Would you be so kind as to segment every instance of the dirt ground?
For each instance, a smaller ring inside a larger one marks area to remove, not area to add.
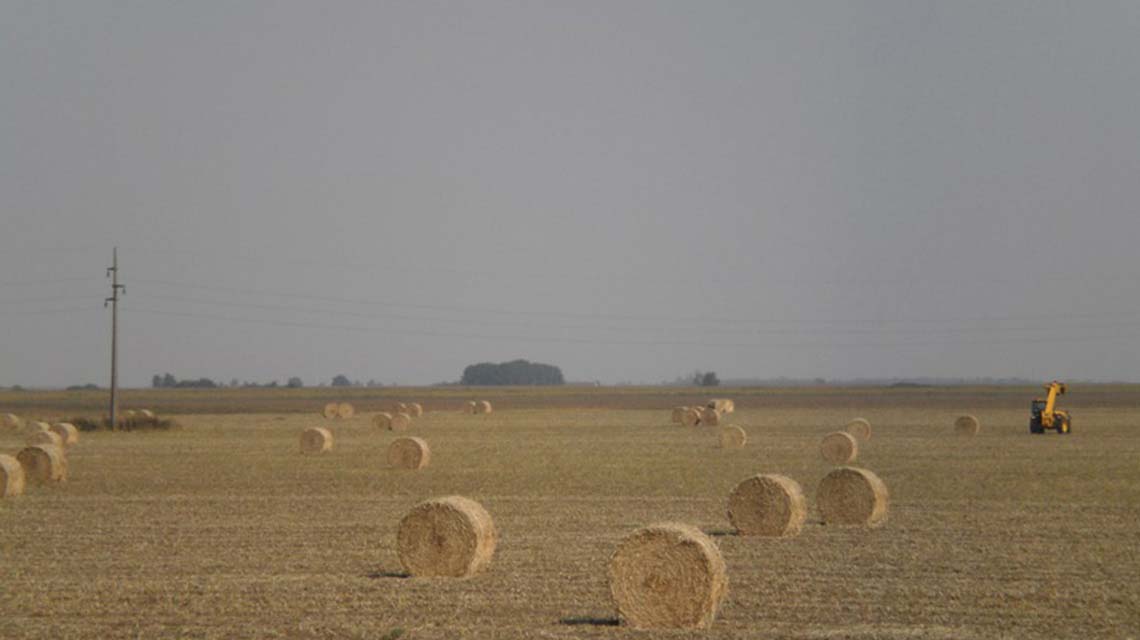
[[[747,430],[749,442],[743,450],[718,449],[714,430],[671,425],[666,405],[698,393],[556,391],[544,407],[541,391],[527,390],[488,416],[461,415],[455,408],[472,393],[423,391],[429,412],[407,432],[429,440],[432,463],[422,471],[396,471],[385,463],[386,445],[397,435],[371,427],[369,410],[383,399],[354,397],[365,410],[349,421],[318,418],[320,397],[249,394],[250,413],[239,413],[242,396],[219,396],[217,412],[175,416],[182,427],[168,432],[85,433],[70,453],[70,481],[0,501],[0,637],[7,638],[783,638],[1140,637],[1140,389],[1113,387],[1064,397],[1074,409],[1073,434],[1031,436],[1026,427],[1031,390],[721,390],[741,407],[728,421]],[[619,624],[608,592],[607,561],[619,540],[639,526],[660,521],[690,522],[715,536],[728,566],[729,593],[710,631],[638,632]],[[404,578],[393,545],[399,518],[421,499],[459,493],[481,502],[493,516],[501,538],[489,571],[467,580]],[[818,455],[819,438],[857,415],[870,419],[874,431],[855,464],[877,472],[892,492],[889,522],[876,530],[821,525],[814,504],[815,487],[830,468]],[[737,482],[758,472],[779,472],[800,481],[812,507],[802,534],[787,540],[735,536],[725,516],[727,495]],[[306,426],[330,426],[336,439],[334,451],[316,457],[299,455],[299,434]],[[45,395],[30,402],[44,417],[62,417],[85,401]],[[955,437],[951,423],[964,411],[979,416],[983,431],[975,438]],[[22,434],[0,431],[0,451],[13,455],[22,445]],[[161,408],[171,398],[138,393],[129,399]],[[313,403],[311,413],[288,413],[302,398]],[[191,396],[195,408],[208,411],[210,395]],[[0,413],[20,404],[0,396]]]

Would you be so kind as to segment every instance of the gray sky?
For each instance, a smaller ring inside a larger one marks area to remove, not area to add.
[[[1011,376],[1140,380],[1140,122],[1140,2],[565,2],[0,2],[0,385],[106,384],[109,324],[102,273],[117,242],[128,293],[122,308],[123,383],[145,386],[153,373],[263,380],[298,375],[311,384],[343,372],[352,378],[411,384],[455,380],[467,363],[520,357],[557,364],[571,380],[659,381],[700,367],[727,376]]]

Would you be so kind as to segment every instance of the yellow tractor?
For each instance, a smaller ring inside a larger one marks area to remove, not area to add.
[[[1054,430],[1059,434],[1068,434],[1071,430],[1071,418],[1069,413],[1055,408],[1057,397],[1066,393],[1066,386],[1062,383],[1054,381],[1044,386],[1048,393],[1047,398],[1043,400],[1039,398],[1032,401],[1031,406],[1031,416],[1029,424],[1030,433],[1041,434],[1049,430]]]

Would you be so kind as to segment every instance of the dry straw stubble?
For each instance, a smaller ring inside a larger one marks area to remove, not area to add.
[[[301,435],[300,442],[300,446],[302,454],[318,454],[332,450],[333,446],[333,435],[327,428],[311,427],[304,430]]]
[[[739,483],[730,494],[728,502],[728,518],[741,535],[770,536],[778,537],[795,536],[800,532],[807,513],[806,501],[801,486],[793,479],[777,474],[757,474]]]
[[[478,502],[461,496],[451,496],[423,501],[404,516],[399,525],[397,535],[397,550],[402,567],[413,576],[470,577],[490,565],[497,542],[497,533],[490,515]]]
[[[845,431],[860,440],[866,441],[870,439],[872,430],[869,421],[863,418],[857,418],[850,421],[845,427]]]
[[[735,425],[728,425],[721,428],[719,432],[719,440],[721,448],[741,448],[745,446],[747,442],[747,435],[744,429]]]
[[[65,481],[68,473],[67,463],[61,448],[51,445],[32,445],[25,448],[18,453],[17,458],[24,471],[26,481],[31,484],[40,485]]]
[[[402,437],[393,441],[389,446],[387,456],[389,464],[396,468],[416,470],[424,468],[430,463],[431,453],[430,448],[424,439],[416,437]]]
[[[0,497],[10,497],[19,495],[24,492],[25,484],[25,474],[22,464],[15,458],[8,455],[0,454]]]
[[[962,415],[956,419],[954,425],[955,433],[959,435],[973,436],[978,434],[980,430],[980,422],[974,415]]]
[[[851,462],[858,456],[858,443],[850,433],[837,431],[827,434],[820,442],[820,452],[824,460],[831,464],[839,465]]]
[[[665,522],[639,529],[622,541],[610,560],[609,572],[611,593],[620,617],[634,628],[674,628],[697,629],[711,626],[727,590],[727,577],[724,559],[712,539],[695,527],[683,523]]]
[[[869,470],[853,467],[842,467],[832,471],[822,479],[817,490],[816,500],[822,519],[826,524],[859,525],[869,527],[878,527],[886,522],[889,505],[889,495],[886,485],[878,476]]]

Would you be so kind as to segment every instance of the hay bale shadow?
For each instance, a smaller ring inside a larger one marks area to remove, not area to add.
[[[406,579],[411,577],[411,574],[403,571],[392,571],[380,570],[365,574],[365,577],[371,579]]]
[[[701,530],[707,535],[714,537],[735,537],[740,535],[735,529],[723,528],[717,528],[708,528]]]
[[[560,619],[559,624],[571,626],[580,626],[584,625],[593,626],[620,626],[620,621],[617,617],[604,616],[568,616]]]

